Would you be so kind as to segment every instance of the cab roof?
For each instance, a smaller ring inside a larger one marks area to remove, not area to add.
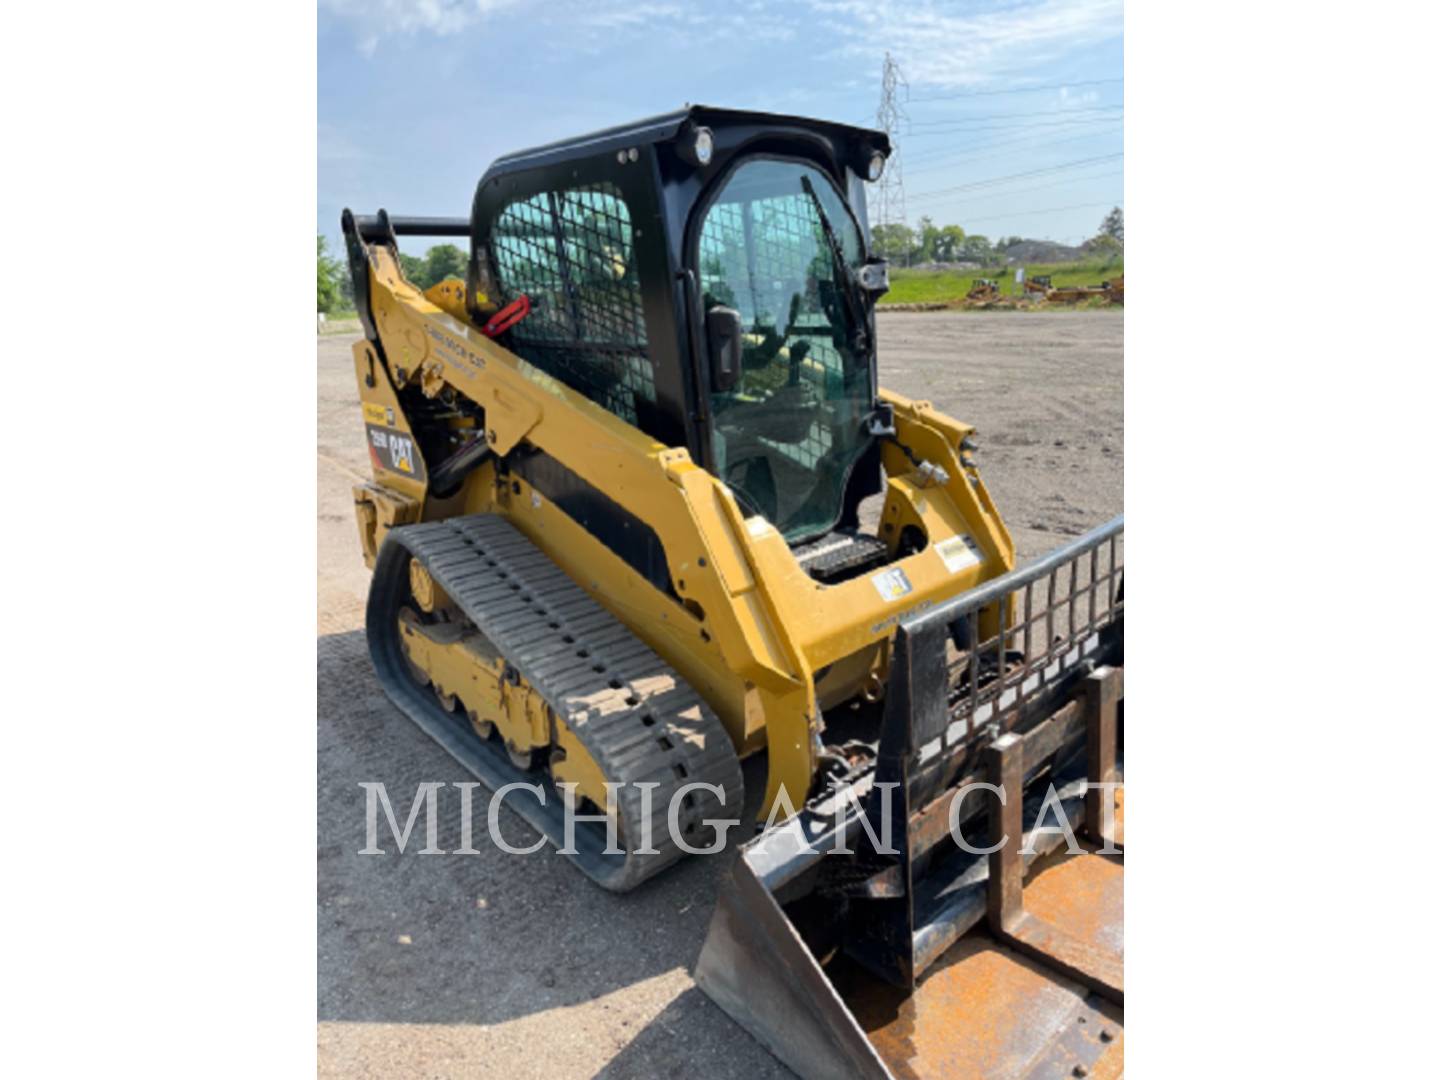
[[[646,145],[671,142],[690,126],[705,126],[713,129],[746,127],[760,130],[800,130],[826,135],[834,142],[878,149],[888,157],[891,151],[890,138],[882,131],[829,121],[758,111],[728,109],[703,105],[690,105],[679,110],[510,153],[497,158],[482,177],[481,184],[494,178],[575,159]]]

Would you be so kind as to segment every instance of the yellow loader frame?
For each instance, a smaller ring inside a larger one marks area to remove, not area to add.
[[[888,671],[888,642],[900,621],[1014,567],[1014,544],[962,443],[974,430],[916,401],[882,390],[880,399],[893,405],[898,443],[940,470],[923,471],[892,440],[881,447],[887,483],[879,533],[894,553],[906,526],[917,526],[929,540],[923,550],[888,564],[881,572],[826,586],[806,575],[779,532],[761,516],[747,516],[725,485],[693,462],[687,449],[667,447],[486,337],[467,315],[463,282],[445,281],[423,293],[404,278],[394,247],[367,242],[371,314],[389,366],[366,339],[353,346],[362,409],[372,428],[414,440],[398,392],[409,383],[430,397],[459,393],[483,407],[491,458],[469,475],[459,491],[443,499],[431,495],[421,462],[409,476],[376,460],[374,481],[354,488],[361,544],[370,566],[390,527],[482,512],[502,515],[687,679],[715,710],[741,756],[769,747],[769,769],[762,813],[769,816],[778,803],[786,815],[804,803],[816,770],[822,710],[860,693],[879,693]],[[678,599],[665,594],[526,482],[495,463],[523,443],[541,449],[653,529],[660,539]]]

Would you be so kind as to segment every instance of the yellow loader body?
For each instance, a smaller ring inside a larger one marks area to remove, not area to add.
[[[374,573],[365,622],[376,673],[392,702],[492,789],[521,784],[550,797],[515,809],[605,889],[631,890],[739,822],[741,844],[695,971],[698,986],[803,1076],[1104,1075],[1121,1067],[1123,838],[1116,791],[1123,771],[1123,519],[1112,521],[1024,568],[978,470],[974,428],[878,386],[874,303],[888,287],[887,265],[870,250],[863,194],[891,151],[884,134],[821,121],[697,107],[499,159],[479,181],[470,218],[342,218],[363,337],[353,355],[373,479],[354,488],[361,552]],[[398,241],[416,235],[469,237],[468,273],[421,287],[405,277]],[[567,813],[592,810],[576,841]]]

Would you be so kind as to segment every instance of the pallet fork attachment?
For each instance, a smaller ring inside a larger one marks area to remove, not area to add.
[[[896,635],[879,752],[874,765],[831,785],[788,822],[768,830],[741,848],[696,966],[696,983],[800,1076],[890,1077],[1100,1075],[1120,1067],[1123,1018],[1123,853],[1117,804],[1123,689],[1122,517],[1045,557],[901,624]]]

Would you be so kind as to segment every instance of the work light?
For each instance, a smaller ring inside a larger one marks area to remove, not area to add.
[[[714,148],[714,137],[710,128],[701,126],[693,129],[687,141],[682,141],[679,146],[681,155],[691,165],[702,168],[708,166],[713,158]]]

